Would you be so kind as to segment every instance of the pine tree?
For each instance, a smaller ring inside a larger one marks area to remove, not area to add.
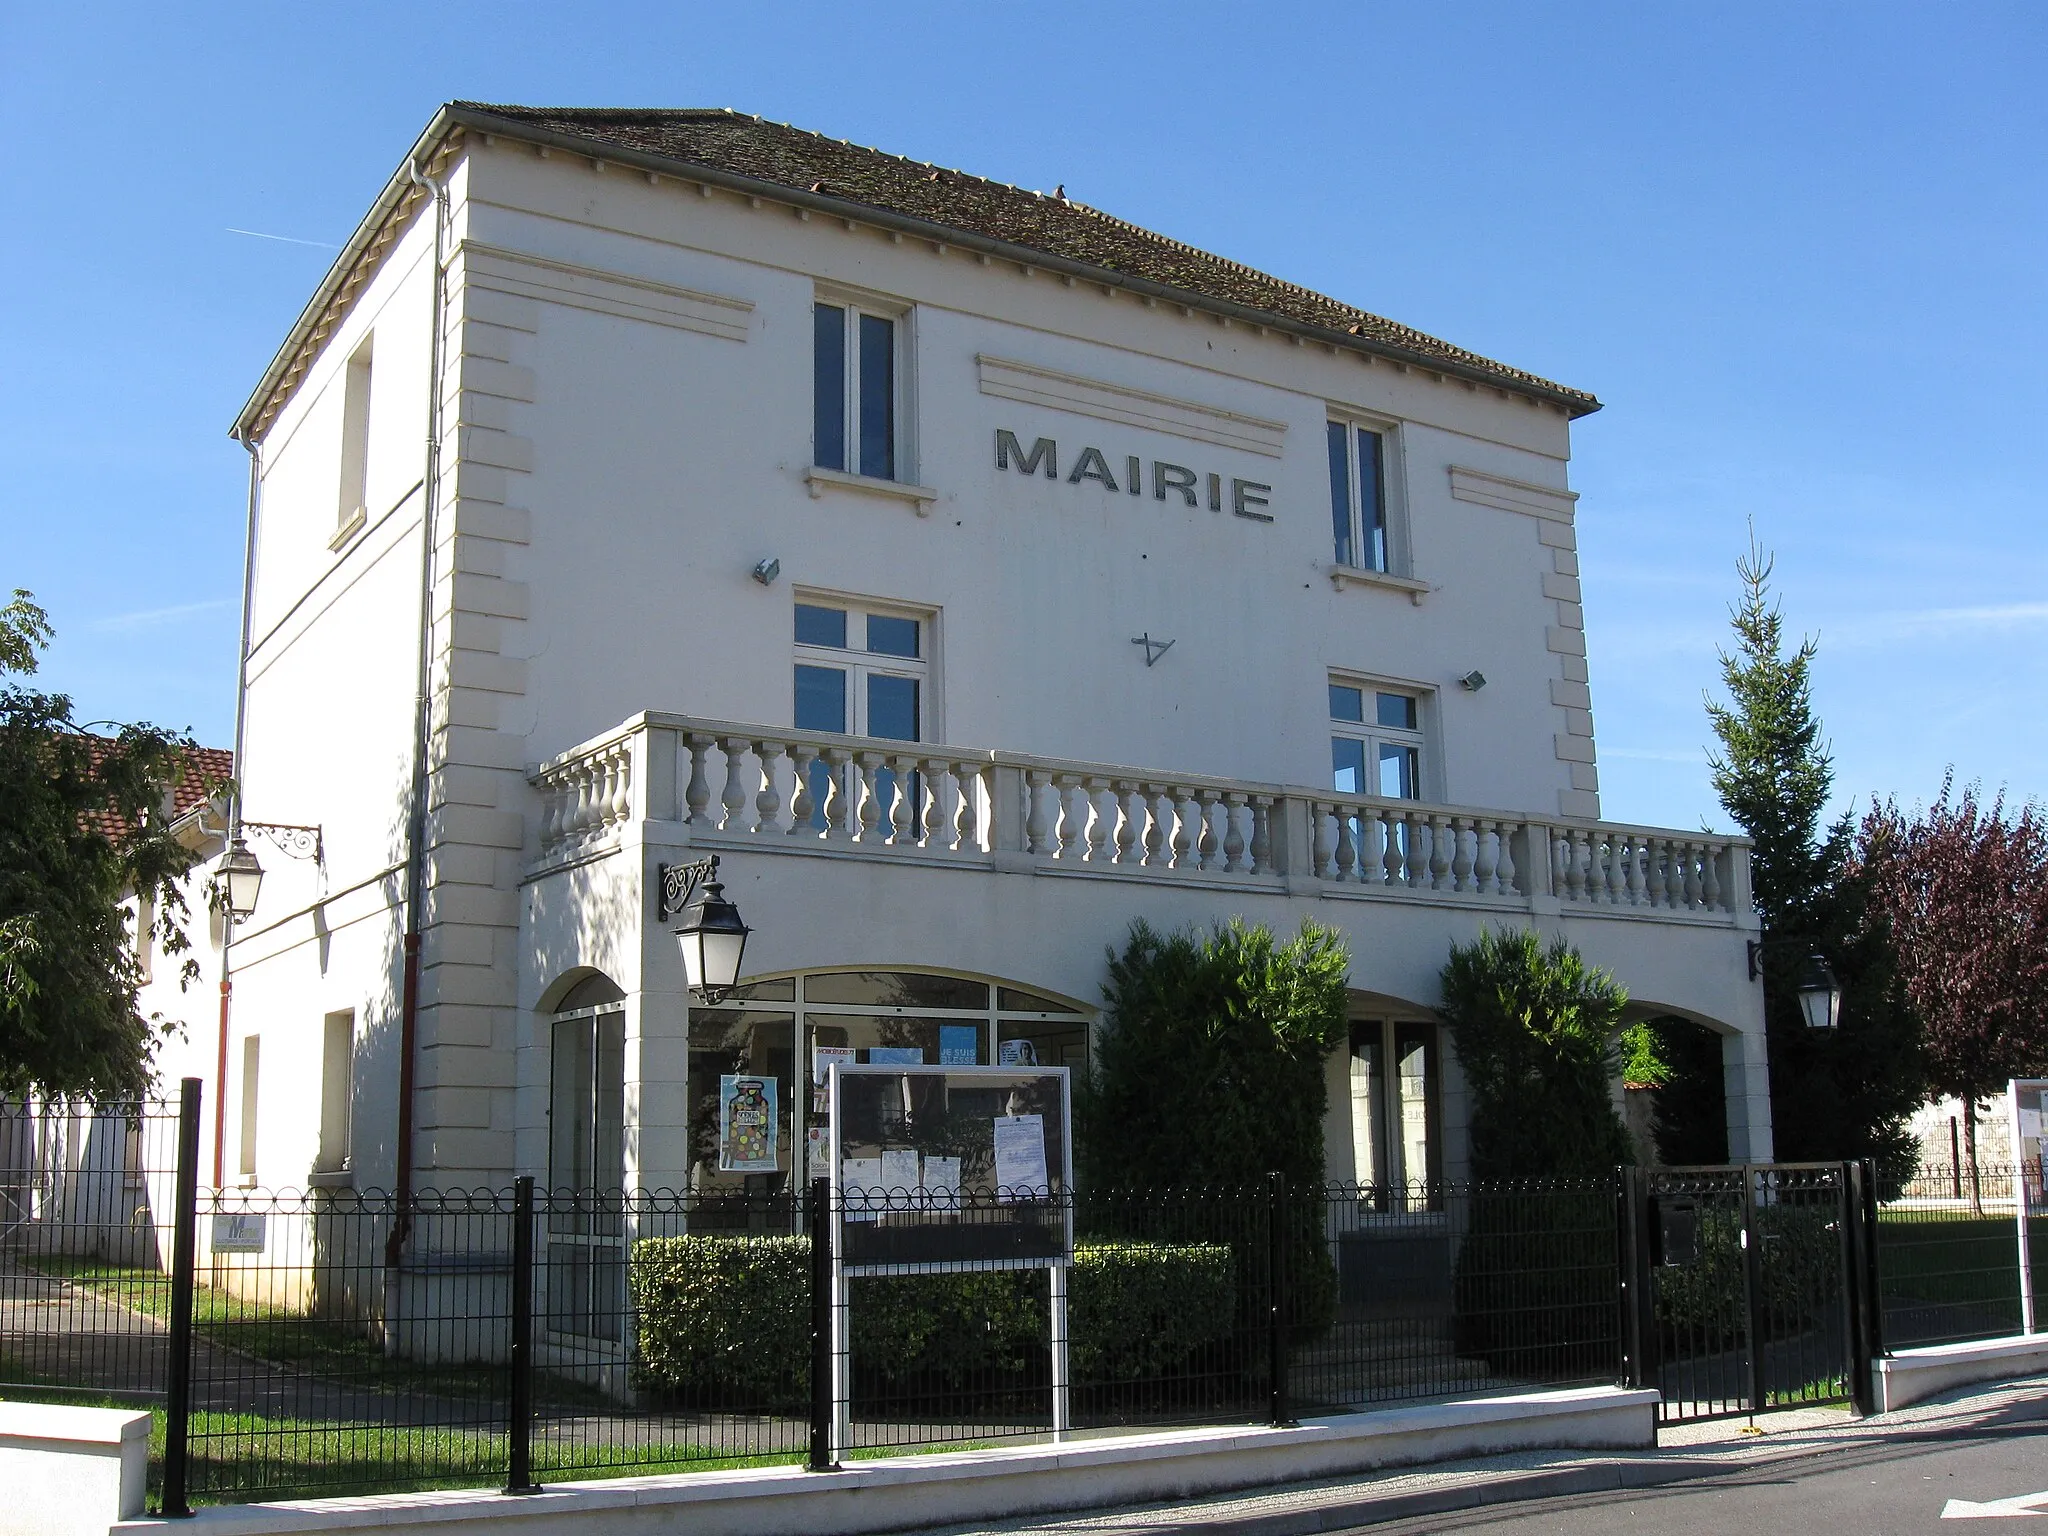
[[[1730,611],[1735,649],[1719,653],[1727,703],[1707,699],[1707,713],[1721,749],[1710,757],[1713,785],[1725,809],[1752,841],[1752,894],[1768,945],[1762,963],[1776,1155],[1789,1161],[1875,1156],[1896,1172],[1912,1162],[1905,1120],[1920,1101],[1922,1086],[1912,1017],[1902,1005],[1885,935],[1864,921],[1869,891],[1853,867],[1853,821],[1848,814],[1823,825],[1835,773],[1812,702],[1812,667],[1818,644],[1810,635],[1787,654],[1782,611],[1770,592],[1774,562],[1751,537],[1749,552],[1736,564],[1743,595]],[[1827,1034],[1807,1028],[1796,997],[1796,974],[1808,953],[1825,956],[1843,987],[1840,1028]]]

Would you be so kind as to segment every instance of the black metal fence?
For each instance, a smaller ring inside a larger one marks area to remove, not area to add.
[[[277,1192],[196,1188],[197,1096],[182,1107],[188,1159],[179,1160],[180,1105],[82,1114],[0,1107],[0,1393],[149,1404],[159,1417],[153,1472],[160,1506],[439,1487],[502,1486],[1000,1444],[1145,1426],[1290,1420],[1396,1402],[1621,1380],[1664,1387],[1680,1416],[1851,1392],[1857,1359],[1877,1347],[1875,1320],[1857,1343],[1856,1294],[1883,1292],[1882,1325],[1901,1340],[2009,1331],[2015,1245],[1972,1223],[2013,1219],[1990,1186],[1982,1219],[1903,1188],[1868,1199],[1857,1168],[1661,1171],[1609,1180],[1288,1188],[1274,1177],[1231,1188],[1096,1192],[1020,1204],[903,1193],[837,1212],[821,1185],[800,1197],[514,1189],[393,1196],[338,1188]]]
[[[1885,1340],[1894,1349],[2018,1334],[2023,1324],[2019,1275],[2018,1169],[1989,1164],[1925,1170],[1912,1179],[1883,1185],[1876,1222]],[[2035,1221],[2029,1237],[2037,1317],[2048,1302],[2048,1231]],[[2037,1210],[2043,1201],[2037,1185],[2031,1203]]]

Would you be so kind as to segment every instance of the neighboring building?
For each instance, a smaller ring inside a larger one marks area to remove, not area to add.
[[[1333,923],[1352,944],[1353,1037],[1330,1062],[1329,1173],[1341,1179],[1456,1177],[1466,1166],[1462,1080],[1431,1013],[1448,946],[1498,922],[1561,933],[1626,985],[1639,1010],[1700,1020],[1724,1036],[1731,1155],[1771,1155],[1761,999],[1743,960],[1756,929],[1741,839],[1602,823],[1568,464],[1571,426],[1596,400],[1082,206],[723,111],[562,111],[457,105],[437,113],[293,328],[235,426],[258,466],[243,707],[243,814],[322,828],[324,864],[270,860],[260,910],[233,935],[228,1173],[268,1185],[499,1186],[521,1171],[559,1182],[706,1188],[783,1185],[807,1130],[811,1047],[889,1045],[982,1062],[1026,1038],[1040,1059],[1082,1060],[1105,960],[1131,924]],[[753,932],[741,994],[693,1014],[659,903],[658,868],[712,854]],[[780,1079],[779,1175],[719,1175],[706,1147],[718,1075],[739,1069]],[[426,742],[417,1001],[407,1025],[406,927],[416,742]]]

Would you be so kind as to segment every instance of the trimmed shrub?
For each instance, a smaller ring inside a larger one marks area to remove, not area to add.
[[[631,1282],[638,1327],[638,1381],[696,1407],[795,1412],[809,1401],[809,1242],[806,1238],[704,1235],[645,1239],[634,1247]],[[854,1283],[852,1358],[858,1387],[872,1391],[1028,1388],[1046,1381],[1048,1330],[1045,1275],[1040,1271],[991,1271],[858,1279]],[[1069,1276],[1070,1363],[1076,1385],[1125,1385],[1171,1377],[1230,1339],[1236,1323],[1237,1298],[1231,1249],[1219,1244],[1114,1244],[1079,1246]]]
[[[809,1401],[809,1241],[798,1237],[681,1236],[644,1239],[634,1245],[629,1278],[638,1330],[638,1375],[646,1385],[679,1391],[693,1406],[783,1409]]]
[[[1832,1201],[1817,1206],[1782,1202],[1760,1206],[1756,1220],[1767,1258],[1761,1266],[1764,1293],[1761,1299],[1766,1327],[1778,1338],[1802,1333],[1822,1324],[1840,1298],[1841,1242]],[[1655,1290],[1657,1319],[1670,1334],[1737,1335],[1745,1326],[1745,1256],[1742,1210],[1725,1206],[1699,1211],[1697,1261],[1660,1270]]]

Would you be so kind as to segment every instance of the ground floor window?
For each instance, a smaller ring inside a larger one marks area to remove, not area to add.
[[[624,1221],[620,1201],[601,1198],[605,1193],[622,1191],[624,1184],[624,994],[605,977],[592,977],[573,988],[552,1020],[548,1186],[555,1193],[547,1203],[546,1324],[555,1332],[615,1342],[621,1338],[625,1309]],[[568,1198],[572,1191],[590,1198]]]
[[[1083,1068],[1087,1062],[1088,1016],[1082,1008],[1059,998],[970,978],[911,971],[845,970],[763,979],[738,987],[719,1007],[691,1010],[688,1084],[690,1185],[695,1192],[758,1196],[792,1192],[810,1178],[828,1127],[824,1080],[831,1061],[941,1065],[1039,1064]],[[748,1116],[769,1115],[773,1133],[763,1139],[747,1123],[743,1145],[735,1107],[743,1098]],[[757,1225],[770,1219],[765,1209],[735,1200],[730,1215]]]
[[[1441,1181],[1439,1027],[1421,1020],[1359,1019],[1351,1022],[1349,1072],[1354,1176],[1359,1184],[1374,1186],[1374,1200],[1384,1209],[1436,1209],[1440,1202],[1436,1187]]]

